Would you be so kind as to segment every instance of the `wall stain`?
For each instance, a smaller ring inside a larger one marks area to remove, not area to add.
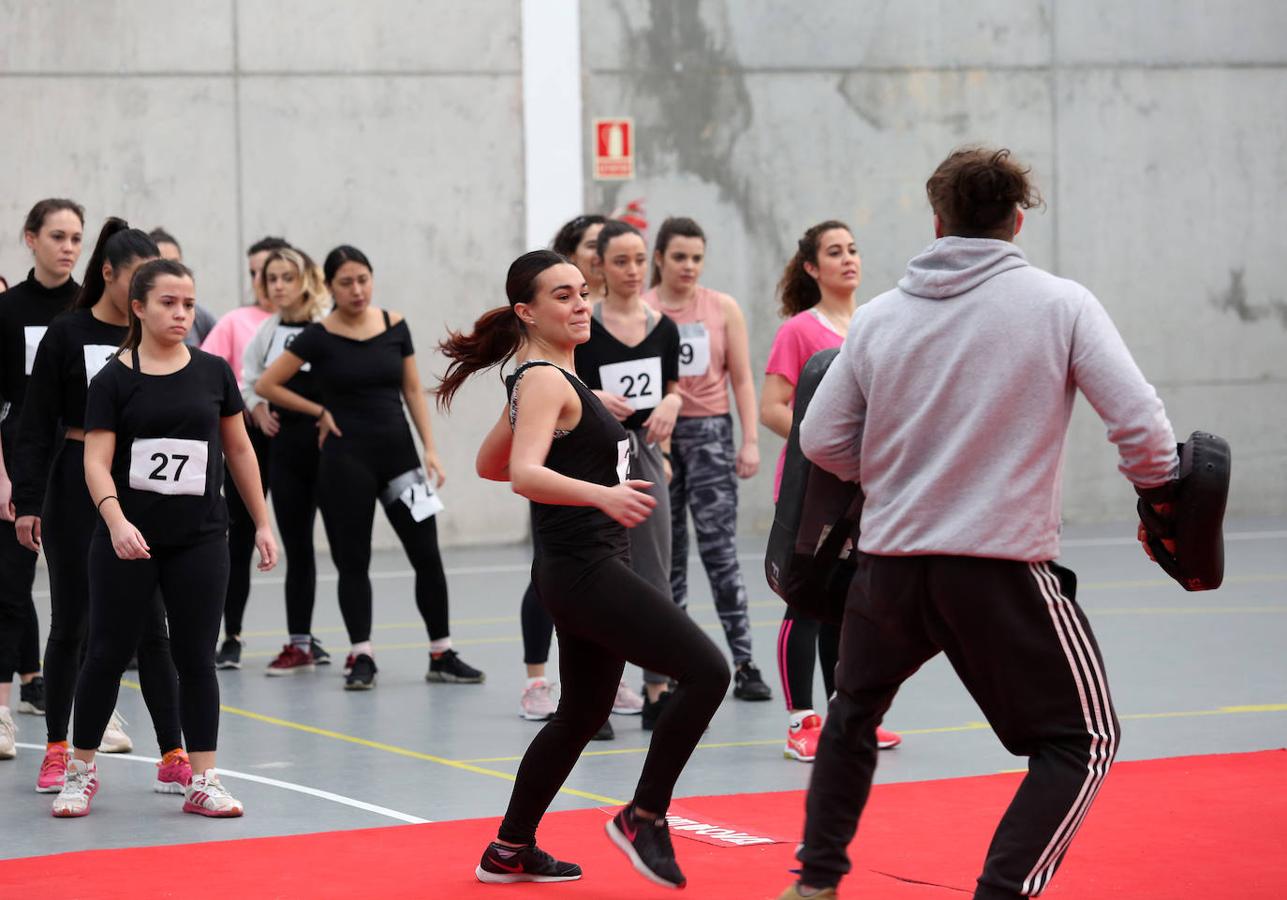
[[[1211,295],[1209,299],[1212,306],[1221,311],[1234,313],[1242,322],[1254,323],[1270,317],[1275,317],[1283,328],[1287,330],[1287,302],[1280,298],[1270,298],[1265,305],[1251,304],[1245,284],[1245,267],[1230,269],[1230,283],[1222,292]]]

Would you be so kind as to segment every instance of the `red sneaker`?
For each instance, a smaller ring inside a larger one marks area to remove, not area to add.
[[[876,730],[877,745],[879,749],[891,749],[901,744],[902,740],[901,735],[878,726]]]
[[[70,751],[62,744],[48,747],[40,768],[36,789],[40,793],[60,793],[63,787],[70,755]]]
[[[179,748],[167,752],[161,761],[157,763],[157,775],[154,784],[154,791],[158,793],[173,794],[183,794],[192,778],[192,769],[187,753],[183,749]]]
[[[287,643],[279,654],[269,665],[266,672],[267,676],[283,676],[290,675],[300,672],[312,672],[315,668],[315,662],[311,649],[305,650],[293,644]]]
[[[803,762],[812,762],[815,758],[822,729],[822,720],[816,713],[811,713],[803,718],[797,725],[789,726],[784,756],[789,759],[793,759]]]

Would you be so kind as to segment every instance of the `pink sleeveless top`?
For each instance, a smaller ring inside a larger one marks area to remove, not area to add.
[[[726,415],[730,410],[726,361],[726,335],[723,302],[725,295],[698,285],[695,290],[695,301],[683,312],[663,310],[656,287],[647,291],[642,298],[652,309],[662,312],[674,321],[679,329],[681,342],[678,390],[683,400],[680,416],[686,418]]]

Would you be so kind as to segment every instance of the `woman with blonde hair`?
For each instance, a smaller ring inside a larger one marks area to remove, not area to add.
[[[321,270],[308,255],[292,246],[271,250],[258,274],[258,286],[278,310],[262,323],[244,350],[242,368],[244,375],[243,398],[252,415],[263,403],[266,408],[257,416],[272,444],[268,474],[269,486],[286,559],[285,596],[289,641],[267,668],[268,676],[282,676],[315,669],[316,664],[328,664],[329,657],[310,633],[316,588],[316,572],[313,533],[318,504],[317,483],[319,452],[316,423],[312,417],[270,403],[255,393],[254,383],[310,323],[319,321],[332,306]],[[315,403],[321,395],[306,365],[288,381],[287,387]]]

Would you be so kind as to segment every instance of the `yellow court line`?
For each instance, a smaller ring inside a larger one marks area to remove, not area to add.
[[[484,768],[468,762],[454,760],[398,746],[350,735],[252,711],[221,704],[220,708],[222,712],[269,724],[340,741],[413,759],[429,762],[459,770],[492,777],[512,782],[516,781],[516,776],[505,772]],[[562,786],[559,792],[607,805],[625,805],[627,801]],[[138,690],[140,686],[135,682],[122,679],[121,685]]]

